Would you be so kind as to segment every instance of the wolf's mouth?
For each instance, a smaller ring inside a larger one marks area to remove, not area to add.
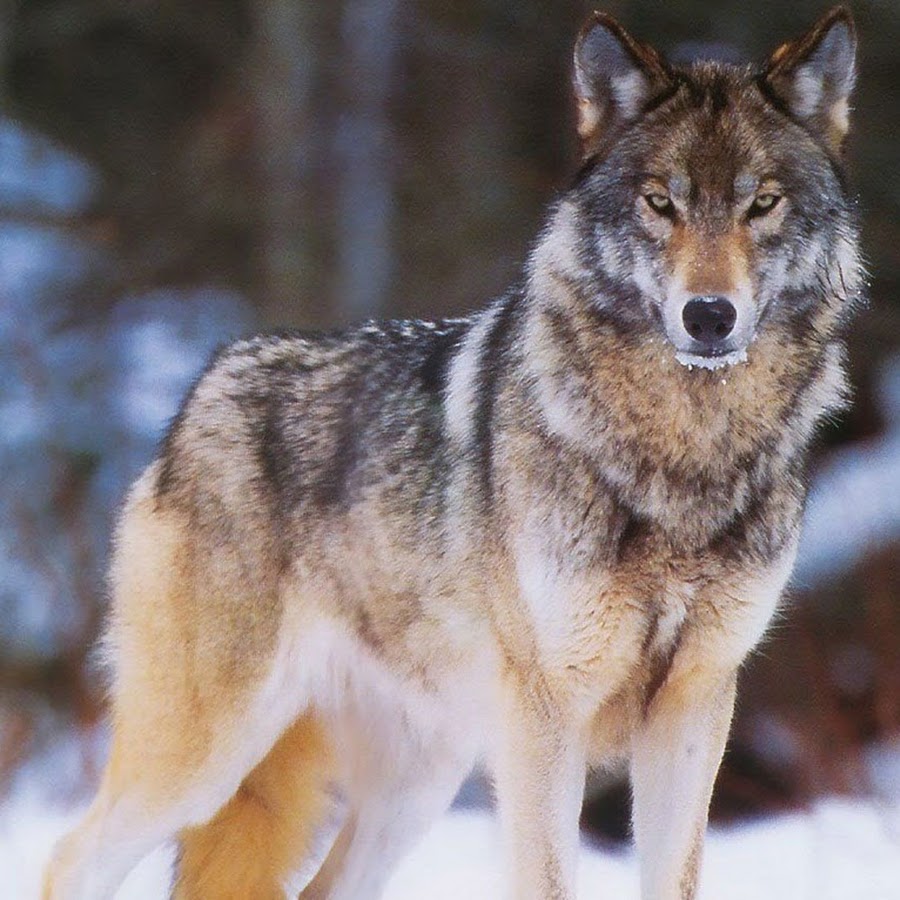
[[[730,351],[719,355],[703,355],[680,351],[676,352],[676,360],[690,370],[695,367],[710,370],[715,370],[729,366],[747,362],[747,352],[744,348]]]

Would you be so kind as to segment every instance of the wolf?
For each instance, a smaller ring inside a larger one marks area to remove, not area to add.
[[[582,165],[550,209],[517,286],[468,318],[367,323],[337,333],[265,335],[239,341],[218,353],[190,392],[152,463],[132,488],[118,527],[110,578],[113,597],[104,647],[112,667],[110,758],[96,798],[79,826],[57,846],[44,883],[47,900],[110,898],[134,862],[159,843],[175,838],[180,848],[172,895],[179,900],[281,897],[339,794],[346,813],[321,867],[299,896],[305,900],[378,898],[395,864],[448,805],[475,762],[484,763],[495,784],[508,896],[517,900],[574,899],[585,769],[626,758],[633,785],[633,821],[644,900],[695,898],[708,805],[732,716],[738,670],[767,627],[792,569],[804,500],[806,457],[819,422],[846,403],[843,336],[864,289],[855,207],[842,162],[855,69],[856,35],[850,11],[838,7],[756,67],[705,60],[678,67],[604,13],[591,16],[575,45],[573,82]]]

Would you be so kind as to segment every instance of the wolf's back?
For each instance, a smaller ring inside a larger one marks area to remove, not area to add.
[[[302,510],[305,515],[342,511],[366,493],[402,475],[410,503],[425,503],[438,487],[434,480],[444,467],[445,430],[443,396],[449,362],[468,328],[468,321],[370,323],[349,331],[324,335],[282,334],[239,341],[219,353],[191,391],[162,445],[158,494],[174,502],[202,503],[204,490],[227,506],[253,507],[266,517],[288,516]]]

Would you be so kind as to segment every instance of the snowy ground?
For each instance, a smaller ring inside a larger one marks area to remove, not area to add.
[[[713,832],[708,841],[701,898],[721,900],[900,900],[900,815],[868,803],[831,800],[809,812]],[[437,824],[396,873],[384,900],[459,900],[495,900],[502,895],[498,880],[497,840],[493,820],[486,812],[455,810]],[[39,873],[55,838],[74,820],[74,814],[60,814],[16,800],[0,811],[0,896],[5,900],[30,900],[38,897]],[[637,871],[632,853],[606,853],[584,846],[581,858],[580,897],[625,900],[638,897]],[[118,895],[119,900],[160,900],[166,896],[172,853],[163,848],[141,863]]]

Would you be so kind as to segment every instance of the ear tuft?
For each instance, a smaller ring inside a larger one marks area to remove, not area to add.
[[[796,118],[803,122],[835,153],[839,153],[849,128],[849,99],[855,82],[857,39],[852,15],[846,7],[840,6],[831,10],[800,40],[781,46],[770,58],[765,78],[770,87]]]
[[[578,128],[586,156],[595,151],[605,136],[615,128],[635,120],[647,102],[660,91],[668,80],[668,68],[660,55],[653,48],[635,41],[616,20],[607,14],[597,12],[591,17],[582,29],[575,47],[573,84],[578,108]]]

